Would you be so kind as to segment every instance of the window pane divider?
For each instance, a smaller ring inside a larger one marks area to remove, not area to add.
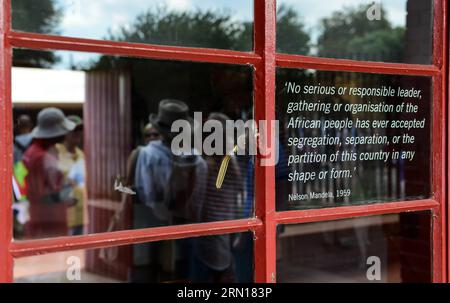
[[[434,76],[441,73],[441,67],[433,65],[407,64],[401,63],[376,62],[342,59],[324,58],[299,55],[276,54],[277,67],[289,68],[310,69],[333,71],[338,71],[361,72],[381,74],[409,75],[426,76]]]
[[[251,52],[242,52],[230,50],[173,46],[169,46],[124,42],[67,37],[33,33],[17,32],[11,32],[6,36],[11,46],[34,49],[75,51],[90,52],[102,54],[167,60],[177,60],[214,63],[237,64],[243,65],[248,64],[255,64],[261,61],[261,57]]]
[[[437,213],[433,218],[433,222],[436,221],[433,225],[433,281],[438,282],[449,282],[450,274],[448,263],[450,245],[448,239],[448,212],[448,175],[448,150],[446,145],[448,144],[448,115],[447,111],[448,97],[448,72],[449,68],[448,57],[448,0],[434,0],[433,19],[433,61],[436,66],[443,66],[442,71],[434,78],[433,85],[433,121],[432,146],[433,155],[432,158],[432,184],[435,195],[435,199],[440,203]]]
[[[8,250],[9,243],[12,241],[12,228],[13,224],[12,215],[12,188],[11,184],[12,168],[12,134],[13,124],[12,119],[11,86],[11,50],[5,38],[5,34],[9,32],[10,26],[10,2],[5,0],[0,0],[0,118],[0,199],[0,283],[5,282],[9,282],[13,280],[13,259],[11,254]]]
[[[255,52],[262,57],[261,63],[255,66],[254,81],[254,105],[255,111],[254,116],[256,121],[264,120],[269,121],[275,120],[275,82],[276,62],[275,58],[276,48],[276,0],[256,1],[254,3],[254,38]],[[272,165],[261,166],[262,155],[258,154],[256,161],[254,176],[255,208],[256,216],[262,220],[263,225],[256,230],[254,245],[254,265],[255,269],[254,278],[255,282],[260,283],[272,283],[276,282],[276,223],[274,218],[275,212],[275,167]],[[271,142],[271,138],[275,135],[273,130],[269,127],[267,131],[267,136],[268,142]]]
[[[181,225],[158,227],[134,230],[127,230],[94,234],[75,236],[68,236],[53,238],[12,242],[9,248],[11,253],[14,258],[57,252],[84,249],[93,249],[143,243],[202,236],[235,233],[249,231],[261,226],[263,222],[254,218],[252,219],[247,219],[185,225]]]
[[[363,217],[399,213],[413,211],[436,210],[440,204],[436,201],[432,199],[427,199],[425,200],[404,201],[398,202],[382,203],[367,205],[345,206],[329,208],[301,210],[297,210],[281,212],[277,212],[275,218],[278,224],[290,224],[307,223],[323,221],[329,221],[359,217]]]

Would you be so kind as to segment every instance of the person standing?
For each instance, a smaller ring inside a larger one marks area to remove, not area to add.
[[[192,148],[189,154],[184,154],[177,156],[171,151],[171,142],[175,135],[171,130],[172,123],[178,120],[192,121],[188,107],[183,101],[167,99],[160,102],[157,115],[150,115],[150,121],[160,134],[161,139],[152,141],[140,151],[136,165],[135,178],[135,185],[139,200],[146,204],[151,209],[156,218],[155,225],[162,225],[192,223],[193,218],[191,209],[204,188],[205,180],[207,165],[201,156]],[[180,180],[179,176],[190,176],[193,178]]]
[[[154,261],[160,259],[158,255],[160,245],[156,243],[145,243],[141,244],[137,244],[133,246],[133,263],[129,273],[131,282],[157,282],[159,273],[158,262]],[[136,195],[132,196],[122,194],[121,206],[115,215],[108,231],[112,231],[121,228],[124,221],[124,216],[128,210],[132,210],[132,229],[140,229],[150,227],[154,224],[153,216],[150,208],[140,201]],[[142,138],[144,145],[137,146],[130,154],[127,161],[126,185],[135,190],[134,184],[137,161],[140,151],[152,141],[160,140],[160,134],[152,124],[148,123],[144,128],[142,132]]]
[[[140,145],[135,148],[130,154],[127,161],[127,168],[126,185],[133,185],[134,183],[135,174],[138,156],[142,148],[147,145],[152,141],[161,140],[160,135],[156,128],[149,122],[144,128],[142,133],[143,141],[144,145]]]
[[[227,135],[226,130],[226,122],[231,119],[223,113],[214,112],[209,115],[208,120],[220,124],[222,130],[224,130],[222,136],[224,138],[223,149],[219,155],[215,155],[205,156],[207,167],[205,194],[202,205],[198,205],[197,222],[204,222],[223,221],[236,219],[240,219],[241,208],[239,205],[239,198],[244,196],[245,184],[236,156],[232,154],[228,167],[226,176],[220,189],[216,188],[216,182],[224,155],[229,154],[226,148],[228,141],[234,145],[233,136]],[[223,235],[218,235],[198,237],[193,240],[193,255],[190,276],[194,283],[202,282],[203,283],[207,282],[222,283],[226,282],[230,283],[235,281],[235,272],[234,268],[235,264],[232,253],[232,236],[228,234]]]
[[[31,132],[33,128],[33,124],[31,118],[27,115],[20,115],[17,120],[16,135],[14,139],[14,164],[22,160],[23,154],[31,143],[32,139]]]
[[[85,196],[84,177],[85,173],[84,168],[84,154],[81,148],[83,137],[83,122],[81,118],[74,115],[66,117],[71,121],[74,122],[76,126],[74,130],[68,133],[65,137],[63,142],[55,145],[58,152],[58,164],[60,169],[64,174],[64,182],[71,184],[73,189],[71,195],[77,202],[68,208],[67,215],[68,227],[70,235],[78,235],[83,234],[84,220],[84,200]]]
[[[28,197],[30,204],[30,218],[25,227],[24,236],[29,238],[59,236],[67,235],[67,206],[75,202],[70,196],[71,187],[64,184],[64,174],[58,164],[58,154],[54,144],[62,142],[67,134],[75,129],[76,124],[65,117],[64,113],[59,109],[51,107],[43,109],[39,112],[37,120],[37,125],[33,130],[31,134],[33,139],[31,144],[24,154],[23,161],[28,171],[26,178],[28,186]]]
[[[167,99],[160,102],[157,115],[150,115],[149,120],[161,135],[161,140],[152,141],[140,151],[137,162],[135,176],[135,187],[140,201],[150,208],[152,215],[152,226],[161,226],[173,224],[183,224],[192,223],[194,219],[195,207],[203,198],[207,169],[207,165],[201,156],[192,148],[188,154],[176,155],[171,151],[171,142],[176,134],[171,131],[172,123],[178,120],[182,120],[192,123],[192,119],[189,115],[189,108],[183,101]],[[175,272],[175,279],[182,279],[187,278],[192,255],[192,246],[191,239],[180,239],[173,245],[169,242],[163,242],[164,246],[151,248],[154,252],[159,251],[159,266]]]
[[[27,115],[20,115],[17,120],[16,132],[15,133],[13,149],[13,182],[14,202],[13,206],[14,212],[14,237],[22,237],[24,226],[28,220],[29,216],[28,210],[29,208],[29,203],[27,199],[27,188],[26,177],[28,172],[23,162],[23,155],[24,153],[31,143],[32,139],[31,132],[33,128],[33,124],[31,118]]]

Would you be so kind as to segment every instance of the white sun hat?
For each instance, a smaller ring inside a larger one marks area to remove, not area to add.
[[[39,113],[37,119],[37,126],[33,130],[31,134],[33,138],[38,139],[48,139],[63,136],[75,129],[76,125],[73,121],[69,120],[60,109],[52,107],[43,109]]]

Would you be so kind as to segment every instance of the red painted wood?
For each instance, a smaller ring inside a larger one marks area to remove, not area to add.
[[[266,1],[255,1],[254,6],[254,38],[255,52],[263,59],[261,63],[255,66],[254,83],[255,113],[255,118],[257,121],[262,120],[270,121],[275,120],[275,86],[276,16],[276,0],[268,0]],[[255,237],[254,261],[255,269],[255,282],[275,282],[276,278],[276,225],[274,220],[275,208],[275,166],[261,166],[259,155],[255,167],[255,194],[256,216],[262,220],[263,224],[260,228],[256,230]],[[275,134],[268,134],[269,138]]]
[[[279,67],[292,68],[313,69],[333,71],[342,71],[359,72],[383,74],[410,75],[418,75],[429,76],[438,75],[440,72],[440,66],[396,63],[376,62],[357,61],[353,60],[313,57],[310,57],[301,55],[277,54],[276,58],[277,66]]]
[[[435,0],[433,49],[435,54],[432,66],[424,65],[371,62],[308,57],[296,55],[275,54],[275,0],[255,0],[255,54],[223,50],[148,45],[51,36],[38,34],[10,32],[10,15],[9,0],[0,0],[0,166],[0,196],[2,200],[0,206],[0,282],[12,282],[12,255],[19,257],[65,250],[96,248],[205,235],[255,230],[255,281],[260,282],[274,282],[276,267],[276,223],[284,224],[334,220],[353,217],[430,209],[434,211],[433,238],[433,263],[434,281],[445,281],[446,259],[450,250],[446,245],[446,216],[446,176],[446,136],[447,123],[446,110],[448,82],[447,42],[447,0]],[[10,45],[18,47],[80,51],[158,59],[224,63],[233,64],[253,64],[255,68],[255,119],[275,119],[275,65],[283,67],[409,75],[426,75],[434,77],[433,138],[433,188],[434,196],[432,200],[412,201],[363,206],[275,213],[275,186],[274,167],[255,166],[256,219],[208,223],[196,225],[175,226],[72,237],[67,237],[11,243],[12,229],[11,202],[11,198],[12,144],[12,116],[10,82],[10,70],[11,50]]]
[[[448,100],[447,90],[448,60],[448,0],[434,0],[433,45],[433,51],[434,55],[433,60],[434,65],[441,69],[441,73],[435,78],[434,97],[433,120],[435,121],[432,135],[433,145],[434,164],[433,169],[433,187],[435,195],[435,199],[441,204],[433,228],[434,237],[433,254],[434,260],[433,265],[434,281],[439,282],[449,282],[448,272],[450,272],[448,266],[449,251],[447,246],[449,233],[447,229],[448,217],[447,208],[448,210],[447,183],[448,178],[447,165],[447,139],[446,132],[448,120],[447,104]]]
[[[260,57],[252,53],[215,49],[167,46],[108,41],[47,35],[43,34],[16,32],[10,32],[7,37],[12,46],[29,48],[91,52],[113,55],[170,60],[178,60],[219,63],[238,64],[255,64],[261,61]]]
[[[9,13],[9,1],[4,0],[0,0],[0,168],[0,262],[0,282],[11,282],[13,278],[13,261],[10,253],[8,250],[12,237],[12,186],[11,182],[12,178],[12,165],[13,161],[12,156],[12,115],[11,92],[10,88],[11,84],[11,51],[5,37],[6,34],[9,30],[10,18]]]
[[[449,224],[450,216],[450,193],[448,189],[450,185],[450,178],[448,169],[448,165],[450,158],[448,154],[450,150],[450,143],[448,134],[449,128],[449,109],[448,105],[450,84],[449,69],[450,62],[449,57],[450,48],[449,45],[450,41],[449,36],[450,33],[448,24],[449,20],[449,8],[448,10],[449,0],[444,0],[442,5],[443,13],[442,19],[444,29],[442,35],[443,35],[442,42],[443,61],[442,98],[442,110],[444,114],[444,119],[442,128],[446,131],[445,137],[447,142],[444,145],[445,150],[443,154],[448,156],[444,158],[445,165],[442,169],[444,172],[444,184],[447,195],[442,198],[443,202],[442,207],[442,213],[445,214],[445,220],[443,220],[442,225],[446,235],[443,235],[443,248],[444,262],[445,262],[443,271],[446,272],[445,282],[450,283],[450,243],[449,239],[450,235],[450,222]]]
[[[380,215],[405,212],[429,210],[437,210],[440,206],[439,202],[429,199],[431,200],[423,200],[400,202],[384,203],[368,205],[348,206],[329,208],[305,210],[281,212],[277,213],[275,218],[278,224],[290,224],[307,223],[323,221],[329,221],[356,217]]]
[[[13,242],[10,246],[10,252],[15,258],[54,252],[84,249],[91,249],[148,242],[201,236],[233,233],[249,231],[262,226],[261,220],[255,219],[244,219],[242,220],[213,222],[188,225],[181,225],[151,228],[136,230],[119,231],[113,232],[79,236],[73,236],[36,240]]]

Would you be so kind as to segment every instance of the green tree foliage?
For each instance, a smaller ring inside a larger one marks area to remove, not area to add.
[[[360,37],[356,37],[350,40],[348,48],[356,51],[360,53],[362,57],[366,57],[368,60],[385,61],[401,62],[403,58],[404,42],[404,38],[405,32],[404,28],[397,27],[389,30],[380,30],[368,33]]]
[[[57,34],[61,15],[61,10],[57,9],[53,0],[11,0],[12,14],[11,18],[12,22],[12,26],[14,30],[47,34]],[[50,66],[58,61],[58,58],[51,52],[35,51],[21,50],[14,50],[14,65],[17,66],[42,67],[46,67]]]
[[[122,27],[120,31],[116,34],[110,33],[108,39],[112,40],[145,43],[168,45],[178,45],[196,47],[203,47],[227,49],[247,50],[244,45],[237,45],[236,41],[239,41],[239,36],[243,31],[243,25],[232,21],[230,13],[224,12],[201,11],[187,12],[168,11],[165,7],[161,7],[155,10],[151,10],[139,15],[130,27]]]
[[[122,27],[118,33],[110,33],[107,39],[111,40],[169,45],[180,45],[184,46],[229,49],[241,51],[251,51],[253,47],[253,22],[241,22],[233,20],[231,12],[225,11],[191,11],[185,12],[169,11],[163,6],[154,11],[150,10],[138,16],[131,27]],[[291,8],[282,5],[278,11],[278,49],[285,52],[308,53],[309,45],[309,36],[299,18],[298,14]]]
[[[367,17],[366,12],[369,6],[365,5],[361,5],[357,7],[346,7],[340,11],[334,12],[331,17],[322,19],[320,24],[321,28],[321,33],[318,39],[318,55],[325,57],[344,58],[364,60],[390,61],[402,62],[404,46],[404,36],[405,32],[404,28],[394,27],[386,18],[386,11],[381,7],[382,20],[376,20],[370,21]]]
[[[233,49],[236,50],[247,51],[251,51],[253,48],[253,41],[254,37],[253,32],[254,28],[253,26],[253,22],[243,22],[242,25],[241,29],[236,36],[236,38],[234,44],[235,45]]]
[[[308,55],[310,47],[309,43],[310,39],[309,35],[305,29],[303,22],[301,22],[298,13],[292,8],[281,4],[277,11],[277,51],[284,53],[292,53],[297,54]]]

